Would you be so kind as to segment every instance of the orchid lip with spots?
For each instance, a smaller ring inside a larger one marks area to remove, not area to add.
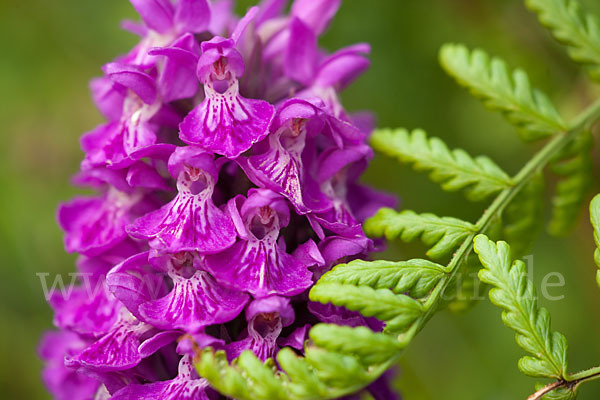
[[[241,18],[234,14],[230,0],[129,0],[141,16],[141,23],[126,22],[126,27],[142,37],[138,46],[103,68],[104,76],[91,81],[92,96],[107,121],[82,137],[83,163],[74,183],[97,190],[97,196],[75,198],[59,207],[58,221],[65,234],[66,251],[79,253],[78,271],[89,275],[97,290],[92,293],[78,283],[68,299],[51,297],[57,330],[46,334],[40,346],[40,355],[46,363],[42,378],[55,399],[215,399],[216,393],[193,368],[193,355],[207,345],[225,350],[230,360],[249,349],[263,360],[274,356],[281,347],[290,346],[302,354],[309,327],[321,321],[381,329],[381,324],[344,309],[309,304],[307,292],[317,279],[337,262],[366,257],[375,245],[362,231],[360,223],[380,206],[393,206],[394,199],[357,184],[373,153],[365,143],[371,129],[344,109],[337,94],[368,67],[369,45],[359,44],[328,54],[317,46],[318,36],[324,31],[340,5],[340,0],[295,0],[286,15],[286,0],[264,0]]]

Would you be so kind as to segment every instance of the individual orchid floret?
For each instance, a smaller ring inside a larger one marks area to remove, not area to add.
[[[183,251],[197,251],[204,254],[218,252],[232,245],[236,237],[235,228],[231,219],[213,203],[212,197],[218,177],[219,165],[215,163],[213,155],[198,148],[190,147],[180,147],[172,155],[169,160],[169,170],[171,174],[177,181],[178,195],[170,202],[159,209],[147,214],[133,222],[127,229],[129,234],[138,238],[148,239],[152,248],[168,253],[175,253]]]
[[[90,256],[97,255],[107,250],[127,237],[125,229],[136,217],[149,211],[153,208],[153,204],[143,197],[140,191],[134,191],[130,193],[125,193],[111,187],[102,195],[98,197],[77,197],[69,202],[61,205],[58,211],[58,220],[61,227],[65,232],[64,242],[67,252],[78,252]]]
[[[208,0],[178,0],[175,5],[169,0],[129,0],[142,18],[144,25],[140,26],[128,21],[126,25],[127,29],[143,37],[142,41],[123,59],[129,64],[146,68],[153,66],[156,58],[152,55],[147,51],[154,47],[166,47],[179,37],[187,33],[200,33],[208,30],[211,18],[211,9]]]
[[[122,307],[118,319],[107,333],[81,351],[66,360],[66,366],[79,367],[96,372],[103,372],[127,370],[136,366],[146,357],[152,354],[161,347],[170,343],[181,333],[172,331],[160,332],[151,326],[138,320],[126,309]]]
[[[342,90],[346,87],[365,71],[369,68],[370,62],[366,56],[370,53],[370,45],[363,43],[359,43],[339,50],[323,59],[319,65],[312,86],[318,88],[330,88],[336,91]]]
[[[370,51],[369,45],[362,43],[347,47],[328,56],[318,48],[317,41],[338,9],[341,1],[335,0],[314,1],[310,0],[297,0],[292,4],[289,18],[275,18],[258,26],[258,35],[264,43],[263,60],[277,78],[277,84],[268,91],[269,97],[278,100],[294,90],[301,98],[319,97],[325,102],[328,112],[337,117],[342,117],[345,113],[336,92],[343,89],[369,67],[369,60],[365,57]]]
[[[121,169],[115,169],[104,167],[97,167],[84,170],[75,175],[72,180],[73,184],[84,187],[89,187],[102,190],[111,187],[119,191],[129,193],[133,193],[135,188],[168,191],[172,189],[170,183],[157,169],[163,169],[167,164],[157,159],[148,162],[140,161],[135,162],[127,168]],[[153,148],[160,146],[156,144]],[[153,156],[147,155],[149,159]]]
[[[310,214],[308,217],[318,235],[323,238],[323,228],[337,234],[350,237],[362,234],[362,227],[354,215],[348,203],[348,181],[352,179],[353,168],[364,166],[373,153],[366,144],[345,149],[331,148],[321,154],[317,163],[318,167],[316,178],[323,193],[328,197],[330,205],[326,211]]]
[[[132,187],[143,187],[148,189],[152,189],[166,191],[170,191],[172,188],[165,178],[158,172],[155,167],[142,161],[138,161],[132,165],[127,169],[127,173],[125,179],[128,185]]]
[[[327,57],[320,61],[319,65],[313,73],[313,78],[306,88],[298,93],[298,97],[309,99],[316,97],[323,101],[324,107],[331,115],[344,121],[350,121],[351,118],[348,116],[340,101],[338,92],[342,90],[351,83],[365,71],[369,67],[370,62],[366,56],[370,53],[370,45],[363,43],[359,43],[340,50]]]
[[[115,323],[119,313],[120,305],[108,290],[102,278],[95,279],[91,276],[85,276],[83,285],[68,287],[62,291],[55,291],[50,297],[49,302],[55,312],[54,323],[57,327],[75,332],[86,337],[98,337],[104,335]]]
[[[232,320],[242,311],[248,300],[248,296],[244,293],[222,287],[208,272],[199,270],[197,266],[201,261],[189,253],[184,252],[168,256],[168,261],[163,257],[161,261],[167,264],[164,268],[172,281],[173,288],[168,294],[161,298],[141,303],[138,308],[142,320],[160,329],[178,329],[188,333],[198,333],[206,326],[228,322]]]
[[[361,43],[344,48],[330,55],[325,56],[318,50],[317,38],[323,32],[340,5],[341,0],[325,0],[321,1],[303,0],[296,0],[292,6],[289,20],[285,30],[281,32],[279,40],[275,41],[275,45],[282,47],[278,52],[283,54],[283,70],[286,76],[300,83],[305,87],[333,88],[335,90],[341,90],[369,67],[369,61],[365,56],[371,51],[368,44]]]
[[[258,29],[260,38],[264,43],[264,62],[272,62],[276,59],[291,55],[287,45],[301,49],[307,49],[308,44],[316,49],[316,39],[325,29],[339,8],[341,0],[323,0],[319,1],[307,0],[297,0],[293,2],[289,16],[281,15],[285,1],[276,1],[266,3],[272,3],[268,15],[270,19],[261,19]],[[292,43],[299,37],[292,37],[290,30],[294,20],[299,21],[310,31],[310,37],[303,37],[305,43]],[[292,55],[304,65],[306,61],[299,58],[303,56],[311,58],[318,53],[308,54],[302,51],[297,55]],[[275,63],[281,63],[281,59]]]
[[[307,0],[295,0],[292,5],[290,13],[293,16],[297,17],[303,21],[314,31],[316,35],[320,35],[326,28],[337,12],[341,3],[341,0],[323,0],[319,1]]]
[[[215,37],[209,41],[202,43],[202,54],[199,59],[197,73],[198,79],[204,84],[205,100],[188,114],[180,126],[180,138],[187,143],[200,146],[209,151],[234,159],[266,136],[274,113],[274,107],[264,100],[246,99],[240,95],[238,78],[244,74],[244,61],[239,51],[235,48],[236,42],[242,34],[246,26],[256,13],[257,9],[253,7],[240,22],[230,38]]]
[[[206,393],[209,388],[208,380],[199,378],[192,364],[192,359],[189,355],[185,355],[180,361],[178,374],[174,379],[146,384],[134,384],[126,386],[114,394],[111,398],[113,400],[153,400],[157,399],[168,400],[210,400]]]
[[[298,5],[299,15],[292,17],[288,25],[282,63],[284,75],[304,88],[297,96],[304,98],[319,97],[325,102],[327,111],[336,117],[344,117],[345,112],[338,98],[337,92],[342,90],[358,77],[369,67],[370,63],[366,55],[370,54],[370,46],[365,43],[361,43],[346,47],[330,55],[323,57],[318,49],[317,38],[327,19],[319,18],[315,19],[316,11],[325,11],[325,16],[328,10],[319,10],[319,4],[332,10],[337,9],[337,5],[330,1],[316,2],[307,1],[303,2],[295,2],[294,6]]]
[[[81,167],[85,169],[100,166],[107,166],[113,168],[122,168],[130,165],[136,160],[134,152],[155,144],[157,139],[156,135],[157,127],[151,121],[161,108],[161,104],[157,100],[157,89],[153,78],[135,67],[114,63],[105,66],[105,72],[110,79],[120,86],[129,90],[123,102],[123,110],[119,119],[99,126],[81,138],[81,145],[86,155]]]
[[[42,373],[42,378],[47,388],[56,400],[89,399],[93,398],[100,385],[98,381],[65,366],[64,359],[86,347],[87,343],[76,334],[68,331],[53,331],[45,333],[40,343],[38,352],[40,356],[46,363]]]
[[[318,247],[321,254],[325,262],[326,268],[330,268],[337,264],[348,262],[358,258],[363,258],[367,256],[369,252],[374,250],[374,242],[362,233],[351,237],[338,235],[332,235],[328,236],[319,242]]]
[[[102,76],[91,80],[90,85],[90,90],[94,101],[97,107],[100,111],[109,121],[119,120],[123,112],[123,106],[124,100],[127,95],[127,88],[114,82],[108,76]]]
[[[155,48],[150,50],[149,54],[155,56],[164,56],[164,61],[159,65],[160,71],[158,81],[158,85],[161,95],[162,101],[166,102],[193,97],[196,93],[198,89],[198,82],[196,78],[196,67],[200,53],[200,47],[192,34],[188,33],[180,37],[167,47]]]
[[[268,188],[286,197],[294,206],[299,213],[304,214],[314,211],[321,211],[327,208],[328,204],[327,199],[320,190],[319,186],[304,166],[303,154],[307,143],[307,137],[314,136],[322,129],[323,125],[318,108],[305,100],[293,99],[284,103],[279,109],[272,128],[274,133],[270,135],[265,144],[257,149],[259,153],[248,158],[247,166],[249,170],[249,177],[258,184]],[[260,152],[263,148],[265,152]]]
[[[142,244],[129,238],[127,238],[110,249],[96,256],[91,256],[80,255],[77,259],[76,264],[78,272],[85,278],[89,277],[90,282],[98,278],[103,279],[111,269],[133,255],[137,254],[142,251]]]
[[[228,210],[234,220],[240,239],[234,245],[222,252],[205,257],[206,267],[217,280],[227,286],[250,293],[255,297],[264,297],[272,294],[293,295],[301,292],[312,284],[312,274],[303,260],[287,253],[279,239],[280,229],[288,225],[290,216],[288,206],[284,198],[267,189],[250,189],[247,199],[240,195],[228,202]],[[296,251],[303,251],[303,246]]]
[[[106,277],[106,283],[111,293],[139,320],[143,320],[138,308],[141,304],[155,300],[168,294],[170,290],[163,273],[157,270],[149,264],[149,252],[145,251],[138,254],[133,255],[115,266],[109,271]]]
[[[245,315],[248,325],[247,331],[242,334],[243,338],[226,346],[227,358],[232,359],[238,357],[243,351],[250,350],[260,359],[264,361],[274,356],[278,349],[277,341],[284,326],[291,325],[295,318],[295,314],[288,298],[277,296],[270,296],[259,300],[255,300],[247,307]]]
[[[178,354],[189,355],[193,357],[197,357],[199,350],[209,347],[216,349],[223,349],[225,346],[225,340],[217,338],[206,333],[203,331],[195,334],[186,334],[178,338],[176,350]]]
[[[135,9],[137,10],[148,28],[163,34],[173,30],[178,31],[197,33],[204,31],[208,26],[210,19],[210,8],[207,0],[177,0],[175,7],[170,0],[130,0]]]

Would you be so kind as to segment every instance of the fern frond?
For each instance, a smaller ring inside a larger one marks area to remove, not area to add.
[[[566,375],[567,362],[566,358],[567,344],[565,337],[561,333],[550,330],[550,315],[546,309],[538,305],[535,289],[532,282],[527,279],[526,265],[519,259],[512,264],[509,245],[505,242],[494,243],[484,235],[478,235],[474,240],[474,249],[484,267],[478,274],[481,280],[495,287],[489,291],[489,296],[492,303],[504,309],[502,315],[503,323],[515,331],[517,344],[532,356],[525,356],[519,360],[519,368],[526,374],[531,376],[564,379]]]
[[[560,178],[555,187],[555,193],[552,200],[552,214],[548,229],[550,233],[557,236],[566,234],[576,223],[580,212],[593,185],[593,163],[591,151],[593,144],[593,138],[589,132],[583,132],[574,139],[558,156],[551,165],[551,170]]]
[[[366,286],[376,289],[389,289],[396,293],[406,293],[415,298],[425,297],[447,272],[446,267],[426,260],[418,259],[412,260],[395,262],[380,260],[374,261],[354,260],[347,264],[339,264],[321,277],[318,284],[333,283],[360,286]]]
[[[592,225],[594,229],[594,240],[596,245],[596,249],[594,253],[594,259],[596,264],[600,269],[600,194],[597,194],[592,200],[590,204],[590,217]],[[596,274],[596,280],[599,287],[600,285],[600,270],[598,270]]]
[[[282,379],[276,375],[277,371],[277,367],[271,358],[264,363],[262,362],[250,351],[246,351],[241,354],[237,360],[238,365],[243,372],[244,378],[251,383],[255,398],[280,400],[284,400],[288,398]]]
[[[389,359],[391,354],[398,352],[401,348],[400,342],[393,337],[382,333],[373,332],[372,330],[364,326],[354,327],[343,326],[331,324],[317,324],[311,329],[309,334],[315,345],[328,351],[353,355],[365,366],[383,363]]]
[[[579,3],[575,0],[527,0],[526,3],[529,8],[538,14],[538,18],[542,24],[549,28],[556,39],[568,46],[568,54],[574,60],[587,66],[591,77],[595,80],[600,80],[600,27],[598,19],[593,15],[581,12]]]
[[[488,108],[503,112],[507,120],[516,127],[524,140],[533,140],[567,130],[568,127],[547,96],[539,90],[531,88],[527,74],[522,69],[515,69],[510,76],[505,62],[498,58],[490,58],[483,50],[477,49],[470,52],[464,45],[456,44],[445,44],[440,51],[440,62],[443,68],[462,85],[468,88],[473,95],[481,99]]]
[[[283,348],[277,355],[278,362],[282,369],[289,376],[289,382],[288,386],[291,399],[303,399],[332,398],[328,394],[333,390],[316,376],[312,367],[307,363],[305,358],[297,355],[291,348]]]
[[[402,332],[423,313],[424,309],[421,303],[407,295],[395,294],[389,289],[373,289],[367,286],[357,286],[346,284],[319,282],[310,290],[309,296],[310,300],[325,304],[329,303],[339,306],[343,306],[350,310],[357,311],[368,317],[374,317],[385,322],[384,332],[395,333]]]
[[[369,383],[371,379],[366,368],[355,358],[349,355],[332,352],[313,346],[309,346],[305,348],[305,359],[313,369],[317,377],[328,386],[340,388],[360,385],[361,387]]]
[[[216,390],[233,398],[241,400],[250,399],[253,395],[248,386],[248,382],[239,369],[230,367],[225,351],[213,352],[212,348],[204,348],[201,352],[194,360],[196,369],[199,375],[207,379]]]
[[[389,156],[396,157],[401,161],[412,164],[415,170],[422,171],[431,171],[429,176],[432,181],[439,183],[444,190],[451,191],[465,190],[468,200],[479,201],[512,185],[512,179],[490,159],[484,156],[472,157],[461,149],[450,150],[440,138],[428,138],[423,130],[417,129],[410,133],[405,129],[379,129],[374,132],[371,141],[372,146],[377,150]]]
[[[383,334],[371,332],[367,335],[362,326],[357,333],[350,331],[358,328],[338,327],[344,329],[344,335],[349,334],[358,340],[352,343],[351,350],[358,355],[359,359],[347,353],[340,353],[312,345],[305,347],[305,357],[299,356],[290,348],[283,348],[277,355],[277,362],[281,370],[277,369],[274,361],[270,359],[263,363],[251,351],[246,351],[230,364],[224,351],[214,351],[210,348],[203,349],[196,358],[195,365],[199,375],[207,379],[213,387],[223,395],[240,400],[310,400],[338,398],[347,393],[354,393],[375,379],[389,367],[389,360],[397,355],[399,345],[394,339]],[[316,334],[317,340],[331,347],[336,347],[334,338],[329,336],[334,332],[320,329]],[[383,364],[369,364],[368,361],[379,361]],[[373,354],[369,354],[369,346],[378,346],[370,349]]]
[[[426,254],[433,259],[438,259],[450,253],[470,234],[476,231],[475,225],[459,219],[450,217],[439,217],[431,213],[418,214],[409,210],[398,212],[389,208],[382,208],[364,223],[363,228],[367,235],[379,237],[384,236],[390,241],[400,237],[402,241],[409,242],[419,236],[424,244],[431,247]]]
[[[512,255],[516,258],[523,256],[529,248],[537,234],[543,225],[544,187],[544,180],[542,174],[538,173],[527,185],[522,188],[512,201],[505,209],[502,214],[503,234],[503,239],[509,243],[511,247]]]

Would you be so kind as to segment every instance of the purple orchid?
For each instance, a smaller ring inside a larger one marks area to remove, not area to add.
[[[278,349],[277,340],[284,326],[288,326],[295,320],[294,311],[288,298],[277,296],[271,296],[265,298],[254,300],[248,307],[245,314],[248,325],[246,332],[242,332],[242,338],[226,346],[227,355],[229,359],[233,359],[239,356],[244,350],[252,350],[256,356],[263,361],[274,356]]]
[[[135,161],[134,153],[138,150],[155,144],[157,127],[151,120],[159,110],[161,106],[157,101],[157,91],[154,79],[136,67],[114,63],[110,63],[104,69],[107,77],[117,85],[128,90],[128,94],[123,100],[123,107],[119,119],[99,126],[82,137],[81,142],[82,149],[87,153],[82,165],[83,169],[104,165],[113,168],[126,167]]]
[[[274,132],[262,146],[256,146],[259,153],[249,157],[247,162],[248,176],[258,185],[263,185],[285,196],[294,206],[299,213],[304,214],[325,209],[327,205],[326,197],[321,191],[317,183],[304,166],[303,155],[307,158],[314,148],[304,149],[313,143],[307,143],[307,138],[318,134],[323,127],[318,108],[305,101],[297,99],[293,99],[285,102],[278,111],[277,118],[272,127]],[[261,152],[261,147],[266,150]]]
[[[247,25],[254,17],[258,9],[253,7],[240,22],[229,40],[218,36],[201,44],[202,54],[198,60],[197,73],[198,79],[204,84],[205,100],[188,114],[180,126],[180,137],[185,143],[201,146],[207,150],[231,158],[235,158],[268,135],[270,125],[274,112],[274,107],[264,100],[246,99],[240,95],[238,78],[244,74],[244,62],[242,54],[234,47],[242,35]]]
[[[98,372],[126,370],[136,366],[147,356],[152,354],[161,347],[173,341],[178,336],[178,332],[159,331],[155,328],[136,319],[133,315],[123,308],[120,312],[117,320],[107,333],[84,349],[65,361],[66,365],[87,369]]]
[[[58,212],[59,223],[65,232],[65,247],[67,251],[80,253],[91,256],[97,255],[110,248],[126,238],[125,228],[139,215],[152,209],[151,201],[145,199],[141,192],[125,193],[110,187],[105,194],[99,197],[77,197],[68,203],[61,205]]]
[[[273,294],[292,295],[300,293],[312,284],[312,274],[302,258],[288,254],[279,238],[280,232],[289,222],[289,209],[284,199],[267,189],[250,189],[247,200],[240,195],[228,202],[228,209],[234,221],[241,239],[232,246],[220,253],[205,256],[206,268],[222,283],[231,287],[248,292],[257,298]],[[299,247],[298,252],[310,245],[310,243]]]
[[[46,363],[42,375],[43,380],[45,384],[57,400],[78,399],[87,399],[92,398],[100,386],[100,382],[65,366],[64,358],[78,351],[86,346],[86,341],[81,338],[75,333],[65,330],[59,331],[47,332],[42,339],[38,351],[40,356]]]
[[[174,42],[179,37],[188,33],[202,33],[208,29],[211,19],[211,7],[207,0],[178,0],[175,5],[169,0],[130,0],[132,4],[143,20],[143,24],[139,25],[130,21],[125,21],[124,28],[142,37],[140,43],[128,54],[121,59],[131,65],[147,68],[156,66],[156,57],[149,50],[156,47],[165,47]]]
[[[206,391],[209,385],[205,379],[199,379],[192,365],[192,360],[190,356],[186,354],[181,360],[179,366],[179,372],[176,378],[168,381],[161,381],[143,385],[139,384],[134,384],[126,386],[114,394],[112,400],[152,400],[156,399],[173,400],[209,400]]]
[[[338,262],[367,256],[376,246],[362,232],[361,223],[383,205],[391,205],[394,200],[359,183],[359,179],[373,154],[365,142],[373,124],[370,115],[346,113],[337,93],[368,67],[368,46],[360,43],[329,55],[318,47],[318,40],[337,11],[341,0],[294,0],[289,15],[285,15],[287,0],[264,0],[241,18],[235,17],[231,0],[130,0],[144,23],[125,22],[125,28],[141,36],[141,42],[130,52],[103,67],[104,76],[91,81],[92,98],[108,121],[83,136],[81,142],[85,157],[73,183],[95,189],[99,195],[76,198],[60,206],[58,216],[67,251],[80,253],[77,263],[80,282],[49,296],[58,332],[46,334],[39,351],[46,363],[43,380],[56,399],[140,399],[203,400],[216,397],[206,380],[196,374],[191,363],[201,349],[209,346],[225,350],[230,360],[249,350],[265,361],[287,345],[302,354],[310,327],[320,321],[381,330],[383,324],[344,309],[307,302],[307,293],[316,280]]]
[[[190,333],[196,333],[206,326],[224,323],[232,320],[242,311],[248,300],[248,296],[244,293],[228,289],[219,284],[208,272],[197,269],[194,265],[194,257],[185,253],[178,253],[170,257],[167,268],[167,274],[172,281],[173,289],[162,298],[141,303],[138,307],[142,319],[156,327],[166,329],[178,329]]]
[[[120,306],[106,289],[105,283],[99,280],[90,285],[90,281],[87,281],[88,285],[84,285],[67,289],[68,297],[64,293],[54,292],[50,298],[49,302],[55,312],[54,319],[54,324],[61,329],[68,330],[78,333],[83,337],[95,337],[105,334],[113,326],[117,319]]]
[[[230,218],[213,203],[212,196],[216,184],[221,162],[214,162],[214,156],[198,148],[190,147],[181,147],[175,151],[169,160],[169,170],[171,174],[177,181],[178,194],[171,202],[156,210],[136,220],[128,229],[128,233],[134,237],[146,239],[150,239],[150,246],[167,252],[196,251],[203,253],[214,253],[231,246],[235,241],[235,228]]]
[[[170,46],[161,48],[156,48],[149,51],[151,55],[164,57],[158,81],[158,85],[161,90],[161,95],[164,102],[170,102],[176,100],[193,97],[197,92],[199,85],[195,77],[195,68],[200,52],[200,47],[192,34],[188,33],[175,40]]]

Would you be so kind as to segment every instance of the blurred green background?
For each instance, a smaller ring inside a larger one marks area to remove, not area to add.
[[[57,2],[30,0],[26,1],[0,1],[0,193],[0,328],[0,399],[49,399],[39,379],[41,364],[35,353],[40,332],[51,327],[51,316],[36,273],[65,274],[73,270],[74,255],[65,254],[54,214],[57,204],[77,192],[68,183],[82,156],[77,137],[102,121],[86,90],[89,79],[99,74],[101,65],[129,49],[136,39],[119,28],[120,19],[137,17],[127,0],[63,0]],[[432,135],[443,137],[449,145],[464,148],[473,154],[487,154],[513,174],[534,151],[536,146],[522,144],[501,117],[487,111],[443,73],[437,62],[437,50],[445,41],[463,42],[472,47],[481,47],[506,59],[513,66],[523,66],[530,74],[534,85],[549,93],[565,116],[570,117],[600,94],[524,7],[522,0],[346,0],[321,45],[330,50],[362,40],[373,44],[372,69],[342,95],[348,110],[374,109],[380,126],[422,127]],[[501,324],[499,310],[484,301],[468,313],[456,315],[445,312],[438,314],[412,344],[402,361],[398,383],[407,399],[494,400],[525,398],[532,391],[534,380],[518,373],[516,363],[520,355],[511,332]],[[594,283],[593,247],[589,225],[583,217],[573,235],[559,240],[542,233],[532,249],[536,286],[547,272],[560,271],[567,279],[565,288],[554,288],[552,294],[565,296],[562,301],[542,301],[552,312],[554,327],[568,336],[571,371],[600,364],[600,291]],[[446,194],[424,177],[385,158],[375,159],[364,180],[402,197],[402,207],[476,220],[485,205],[468,203],[459,195]],[[422,247],[391,244],[385,256],[400,259],[422,256]],[[580,399],[600,399],[600,383],[591,383],[582,388]],[[582,2],[600,16],[600,2],[589,0]],[[253,2],[244,0],[239,6],[243,9]]]

